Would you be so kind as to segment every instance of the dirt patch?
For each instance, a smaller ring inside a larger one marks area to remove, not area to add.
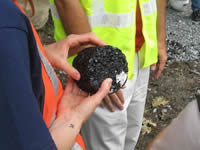
[[[136,147],[136,150],[145,150],[146,147],[159,132],[159,131],[165,127],[170,123],[172,119],[176,117],[179,112],[191,101],[195,99],[195,95],[198,89],[200,89],[200,63],[197,61],[189,61],[185,62],[184,61],[180,62],[174,62],[167,65],[161,77],[157,81],[153,77],[153,73],[151,73],[148,92],[147,101],[145,109],[145,113],[144,115],[145,119],[152,122],[145,124],[147,131],[143,131],[144,135],[140,135],[139,141]],[[41,38],[43,44],[48,44],[54,42],[53,35],[53,24],[50,18],[48,22],[43,29],[38,30],[39,35]],[[57,70],[59,77],[64,85],[66,84],[67,78],[61,71]],[[152,107],[152,102],[157,99],[165,102],[158,103],[161,105]]]

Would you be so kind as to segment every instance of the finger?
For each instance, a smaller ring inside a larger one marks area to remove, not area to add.
[[[68,38],[69,47],[72,47],[79,46],[85,43],[89,43],[97,45],[106,45],[106,43],[99,39],[94,33],[90,32],[91,33],[87,33],[79,35],[70,35]]]
[[[120,90],[116,92],[116,94],[119,98],[122,104],[124,104],[125,99],[124,101],[124,99],[123,92]]]
[[[80,95],[80,89],[74,81],[74,83],[72,89],[72,93],[76,95]]]
[[[156,70],[157,64],[153,64],[152,66],[151,64],[151,70],[154,71]]]
[[[122,103],[124,103],[124,98],[122,90],[118,90],[116,93],[116,94],[119,98]]]
[[[105,105],[103,100],[100,104],[100,105],[103,109]]]
[[[154,76],[157,80],[159,78],[163,70],[164,70],[165,62],[160,62],[159,64],[159,68],[155,74]]]
[[[96,45],[88,43],[86,43],[83,45],[72,48],[70,48],[69,54],[68,52],[69,57],[72,56],[73,56],[83,50],[90,47],[96,47]]]
[[[72,92],[73,85],[74,83],[72,82],[74,82],[72,78],[69,78],[66,85],[64,92],[64,94],[67,94]]]
[[[123,105],[119,98],[116,94],[112,94],[111,96],[110,94],[110,100],[111,98],[112,102],[114,102],[117,107],[121,110],[123,110]]]
[[[62,70],[72,78],[76,80],[80,80],[80,76],[81,77],[79,72],[66,61],[68,60],[65,60],[57,62],[60,64],[56,64],[56,66],[57,68]]]
[[[98,93],[93,94],[95,95],[90,96],[90,100],[91,98],[93,102],[96,102],[96,105],[99,105],[105,96],[108,94],[111,87],[112,81],[112,79],[108,78],[106,79],[102,82],[100,89],[96,92]]]
[[[125,89],[126,87],[126,85],[125,85],[120,89]]]
[[[84,49],[91,47],[96,47],[96,45],[94,44],[89,43],[85,43],[77,48],[78,50],[78,52]]]
[[[112,112],[116,111],[114,110],[114,106],[109,96],[107,95],[104,99],[105,102],[111,112]]]
[[[76,54],[85,49],[89,47],[96,47],[96,45],[88,43],[86,43],[83,45],[77,46],[73,48],[70,48],[68,55],[68,57],[74,56]]]
[[[92,43],[100,46],[101,45],[108,45],[98,37],[97,36],[96,34],[91,32],[92,33],[88,33],[92,35],[88,35],[88,41],[91,41]]]

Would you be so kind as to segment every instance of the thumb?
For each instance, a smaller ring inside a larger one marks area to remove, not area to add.
[[[80,78],[80,74],[77,69],[76,69],[72,66],[65,60],[60,60],[59,64],[57,64],[56,68],[57,66],[57,68],[62,70],[66,73],[72,78],[76,80],[79,80]]]
[[[110,78],[105,79],[102,83],[100,89],[97,91],[98,92],[90,97],[90,98],[97,102],[97,105],[99,105],[105,96],[109,93],[112,83],[112,79]]]

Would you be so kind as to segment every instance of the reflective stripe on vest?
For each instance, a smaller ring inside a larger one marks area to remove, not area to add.
[[[36,40],[37,46],[38,51],[42,62],[44,66],[46,72],[50,80],[54,90],[54,104],[53,111],[50,123],[48,126],[49,127],[50,127],[55,119],[56,113],[55,115],[56,100],[58,92],[58,80],[52,67],[48,61],[42,53],[42,51],[40,47],[42,47],[42,45],[40,41],[39,37],[35,29],[32,24],[31,24],[33,32],[34,35]],[[21,7],[18,3],[19,2],[15,1],[13,2],[19,7],[21,11],[25,14],[24,10]],[[46,102],[46,99],[45,100]]]
[[[79,0],[88,18],[92,31],[101,39],[106,43],[113,46],[117,47],[122,50],[125,55],[128,62],[129,73],[128,77],[132,79],[134,75],[133,73],[135,49],[136,21],[136,10],[137,0]],[[157,22],[157,13],[156,0],[139,0],[139,4],[141,12],[141,15],[143,26],[142,32],[144,37],[144,43],[140,51],[139,50],[140,56],[140,64],[142,68],[147,67],[157,62],[158,55],[157,44],[157,28],[156,30]],[[55,28],[54,37],[57,42],[58,41],[66,37],[66,35],[54,3],[54,0],[50,0],[52,12],[52,16],[54,24],[54,30]],[[69,58],[68,62],[72,63],[73,58]]]
[[[38,51],[41,59],[45,67],[45,69],[52,83],[54,90],[55,94],[55,98],[57,96],[58,88],[58,80],[55,74],[52,66],[51,65],[43,55],[42,52],[41,52],[39,47],[38,46]]]
[[[90,24],[91,28],[104,27],[110,27],[121,28],[125,28],[130,26],[134,24],[135,21],[134,16],[134,12],[130,12],[132,13],[117,14],[109,13],[105,13],[97,14],[90,16],[88,16],[88,20]]]
[[[144,16],[148,16],[152,14],[157,10],[156,1],[157,0],[153,0],[146,2],[142,3],[142,8],[143,14]]]
[[[136,12],[122,13],[111,13],[105,12],[104,4],[104,0],[93,0],[92,6],[92,10],[93,14],[90,16],[88,16],[88,20],[90,24],[91,28],[101,27],[108,26],[106,27],[124,28],[128,27],[134,24],[135,24],[135,18],[134,13]],[[146,16],[151,15],[152,13],[156,11],[156,2],[155,0],[151,0],[142,4],[143,15]],[[57,9],[54,3],[50,2],[52,16],[56,18],[54,19],[60,20],[59,13],[58,15]]]
[[[83,150],[81,146],[80,148],[80,145],[76,143],[75,143],[72,148],[71,150]]]
[[[38,47],[38,51],[42,62],[49,77],[53,86],[55,95],[55,103],[54,101],[55,105],[53,106],[56,106],[56,99],[58,91],[58,80],[51,65],[43,55],[39,47],[40,46],[36,46]],[[53,112],[51,120],[49,127],[50,128],[55,120],[56,116],[55,107],[53,108]]]
[[[58,15],[57,9],[55,5],[56,4],[50,3],[51,14],[55,19],[60,20],[59,13]]]

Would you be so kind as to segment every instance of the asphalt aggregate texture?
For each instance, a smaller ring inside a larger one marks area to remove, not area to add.
[[[80,89],[88,93],[93,94],[97,92],[100,87],[102,82],[107,78],[111,78],[112,80],[112,85],[110,90],[110,94],[115,92],[122,88],[122,87],[125,83],[127,79],[128,70],[128,66],[125,55],[122,53],[120,49],[107,45],[105,46],[89,47],[80,52],[76,57],[73,62],[73,66],[79,71],[81,75],[81,80],[77,81],[76,82]]]

